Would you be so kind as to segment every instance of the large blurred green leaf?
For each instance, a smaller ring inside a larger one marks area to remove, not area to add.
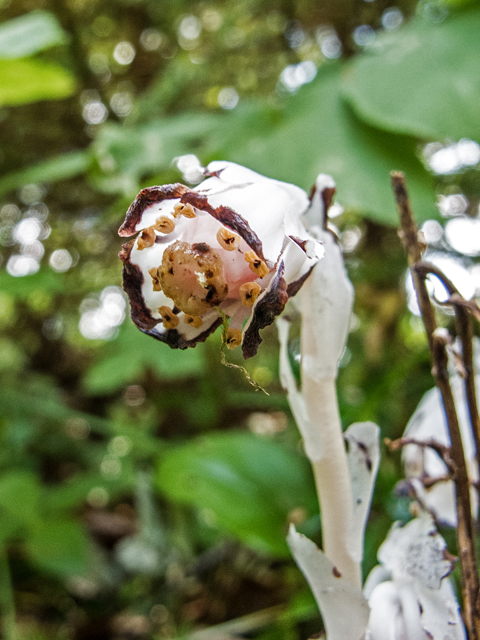
[[[182,351],[174,350],[139,331],[131,321],[127,320],[122,326],[117,338],[105,346],[98,361],[87,372],[85,380],[85,386],[88,392],[97,394],[114,392],[137,379],[147,367],[152,368],[160,377],[175,380],[198,375],[203,371],[204,359],[203,345],[199,344],[195,348]]]
[[[65,278],[63,274],[57,274],[49,269],[41,269],[36,273],[31,275],[20,277],[12,276],[5,271],[0,272],[0,290],[11,295],[15,298],[22,299],[26,299],[32,292],[42,292],[51,293],[64,291],[65,287]]]
[[[435,206],[435,193],[432,187],[432,179],[416,155],[416,146],[413,140],[405,137],[392,135],[366,125],[355,117],[341,98],[341,65],[333,65],[319,70],[316,80],[291,97],[283,115],[283,121],[265,136],[259,131],[253,136],[244,135],[229,151],[229,157],[269,176],[297,184],[308,190],[319,173],[329,173],[337,182],[338,200],[343,206],[384,223],[397,225],[397,216],[390,185],[389,172],[393,170],[405,171],[417,219],[421,220],[438,215]]]
[[[64,521],[52,520],[43,522],[33,529],[25,544],[26,549],[33,561],[43,569],[61,577],[86,574],[88,568],[88,553],[89,549],[88,540],[80,524],[73,521]]]
[[[77,151],[56,156],[38,164],[19,171],[11,172],[0,178],[0,196],[23,185],[35,182],[53,182],[70,178],[85,172],[90,162],[91,157],[88,151]]]
[[[316,499],[309,468],[305,459],[272,441],[244,432],[213,433],[167,452],[161,460],[157,477],[157,487],[170,498],[213,512],[219,526],[259,551],[279,555],[289,555],[285,540],[288,513],[295,508],[305,508],[311,515],[316,509]]]
[[[46,100],[62,99],[71,95],[75,89],[75,80],[71,73],[59,65],[29,58],[23,58],[12,60],[0,60],[0,105],[17,105]]]
[[[46,11],[32,11],[32,12],[10,20],[0,25],[0,59],[9,59],[25,57],[65,41],[65,34],[54,15]]]
[[[95,141],[93,148],[103,174],[97,177],[99,187],[106,191],[121,192],[130,195],[138,190],[140,178],[147,174],[170,167],[175,157],[184,154],[189,153],[208,137],[217,125],[218,118],[215,114],[185,113],[178,116],[151,121],[147,124],[137,127],[125,128],[113,123],[103,126]]]
[[[39,494],[40,490],[38,481],[35,475],[27,471],[15,470],[3,474],[0,478],[0,522],[6,515],[14,518],[18,526],[30,525],[37,522],[39,518]]]
[[[104,127],[94,143],[94,149],[103,173],[97,180],[102,189],[134,194],[141,177],[169,167],[174,156],[195,151],[202,159],[221,158],[244,164],[268,176],[293,183],[309,190],[319,173],[330,173],[337,182],[339,202],[349,209],[387,224],[397,225],[397,216],[388,174],[392,170],[405,170],[417,218],[421,220],[437,216],[433,180],[417,157],[415,141],[404,136],[396,136],[368,126],[355,117],[341,96],[341,64],[334,64],[321,69],[316,80],[288,99],[285,109],[273,109],[254,103],[240,105],[230,114],[189,114],[157,120],[137,128],[121,128],[117,124]]]
[[[464,137],[480,140],[480,120],[479,115],[480,93],[480,49],[479,45],[480,23],[480,11],[478,8],[451,17],[440,24],[433,24],[419,17],[397,32],[379,36],[376,46],[370,51],[356,57],[353,62],[346,77],[346,92],[357,114],[371,124],[393,131],[436,140],[451,138],[455,140]]]

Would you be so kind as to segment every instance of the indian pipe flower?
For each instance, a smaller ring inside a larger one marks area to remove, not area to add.
[[[128,210],[125,220],[119,230],[120,236],[138,235],[124,245],[119,255],[124,264],[123,284],[130,301],[132,319],[141,331],[175,348],[185,349],[203,341],[221,325],[225,316],[230,319],[225,341],[230,349],[241,345],[245,359],[255,355],[261,340],[259,331],[272,323],[285,307],[288,298],[295,295],[323,253],[323,246],[310,236],[303,225],[301,216],[311,206],[307,194],[297,186],[270,179],[234,163],[215,161],[204,170],[206,179],[193,189],[178,183],[142,189]]]

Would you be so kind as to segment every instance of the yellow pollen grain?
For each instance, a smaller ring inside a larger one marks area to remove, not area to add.
[[[201,317],[199,316],[194,316],[186,314],[184,316],[184,322],[198,329],[199,328],[203,325],[203,321]]]
[[[175,228],[175,222],[170,218],[166,216],[161,216],[157,218],[154,226],[154,229],[161,233],[166,234],[172,233]]]
[[[146,248],[152,247],[155,243],[156,235],[153,227],[149,227],[143,230],[142,230],[138,238],[137,245],[138,250],[142,250]]]
[[[161,306],[158,310],[161,316],[163,321],[163,325],[165,329],[173,329],[177,327],[179,323],[179,319],[177,315],[173,313],[172,309],[167,306]]]
[[[222,248],[228,251],[233,251],[240,245],[241,239],[238,235],[227,229],[222,226],[217,233],[216,237],[218,242]]]
[[[254,282],[249,282],[240,286],[239,291],[240,297],[243,305],[248,307],[252,306],[258,297],[261,291],[261,288],[259,284]]]
[[[158,273],[158,268],[153,268],[149,270],[149,273],[152,279],[153,286],[153,290],[156,291],[161,291],[161,286]]]
[[[233,349],[237,347],[241,344],[242,340],[242,332],[238,329],[233,328],[229,328],[227,331],[225,341],[226,341],[226,345],[229,349]]]
[[[177,218],[181,216],[188,218],[195,218],[196,216],[195,210],[191,204],[177,203],[174,207],[173,217]]]
[[[245,259],[249,266],[249,267],[258,277],[263,278],[269,273],[269,269],[266,263],[258,257],[256,253],[252,250],[245,253]]]

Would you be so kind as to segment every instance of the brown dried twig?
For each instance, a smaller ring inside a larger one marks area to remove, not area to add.
[[[437,277],[446,289],[450,297],[447,302],[454,306],[456,318],[458,336],[462,347],[462,351],[464,375],[464,382],[469,416],[475,443],[477,464],[480,470],[480,418],[476,395],[472,340],[473,336],[472,314],[476,319],[480,319],[480,310],[474,301],[466,301],[461,295],[453,284],[436,266],[426,262],[420,262],[414,265],[415,272],[424,278],[431,274]]]
[[[430,350],[432,363],[432,374],[441,393],[451,442],[450,452],[455,468],[456,505],[458,522],[457,531],[457,540],[463,579],[463,590],[465,613],[465,622],[470,640],[480,640],[480,607],[479,580],[475,549],[474,526],[471,512],[470,493],[470,486],[458,419],[448,375],[448,360],[445,336],[438,332],[435,312],[429,296],[425,280],[428,274],[417,267],[422,260],[422,250],[418,238],[418,233],[407,192],[404,175],[399,172],[392,172],[391,179],[401,223],[401,239],[405,249]]]
[[[454,473],[455,469],[455,465],[450,454],[450,447],[444,445],[432,439],[427,441],[422,441],[414,438],[405,437],[392,440],[386,437],[384,440],[385,445],[392,451],[396,451],[408,445],[415,445],[424,448],[429,448],[435,451],[451,472]]]

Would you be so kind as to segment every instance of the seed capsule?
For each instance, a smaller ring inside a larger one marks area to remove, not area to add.
[[[179,319],[177,315],[173,313],[172,309],[167,306],[161,306],[158,310],[161,316],[163,321],[163,325],[165,329],[173,329],[177,327],[179,323]]]
[[[164,251],[161,264],[159,268],[159,277],[164,294],[173,301],[178,308],[185,313],[192,316],[200,316],[207,311],[220,304],[228,295],[228,284],[224,272],[224,265],[220,253],[205,243],[191,243],[176,241]]]
[[[218,242],[222,248],[228,251],[233,251],[240,245],[241,239],[238,235],[227,229],[222,226],[217,233],[216,237]]]
[[[195,210],[191,204],[185,204],[178,202],[174,207],[173,217],[177,218],[182,215],[188,218],[195,218],[196,216]]]
[[[142,230],[138,239],[137,244],[137,248],[140,250],[151,247],[155,244],[156,236],[155,232],[153,227],[149,227]]]
[[[154,227],[155,230],[159,232],[164,234],[168,234],[172,232],[175,228],[175,224],[173,220],[166,216],[160,216],[158,219],[157,217]]]
[[[245,253],[245,259],[248,263],[249,267],[258,277],[263,278],[269,273],[269,269],[266,263],[258,257],[256,253],[252,250]]]
[[[149,270],[149,273],[152,279],[153,285],[153,290],[156,291],[161,291],[161,285],[158,273],[158,268],[153,268]]]
[[[201,317],[199,316],[194,316],[186,314],[184,316],[184,322],[194,327],[195,328],[199,328],[203,325],[203,321]]]
[[[249,282],[240,286],[239,291],[240,297],[243,305],[249,307],[253,305],[261,291],[261,288],[259,284],[254,282]]]
[[[242,332],[238,329],[232,328],[228,328],[226,335],[226,344],[229,349],[233,349],[240,345],[242,341]]]

